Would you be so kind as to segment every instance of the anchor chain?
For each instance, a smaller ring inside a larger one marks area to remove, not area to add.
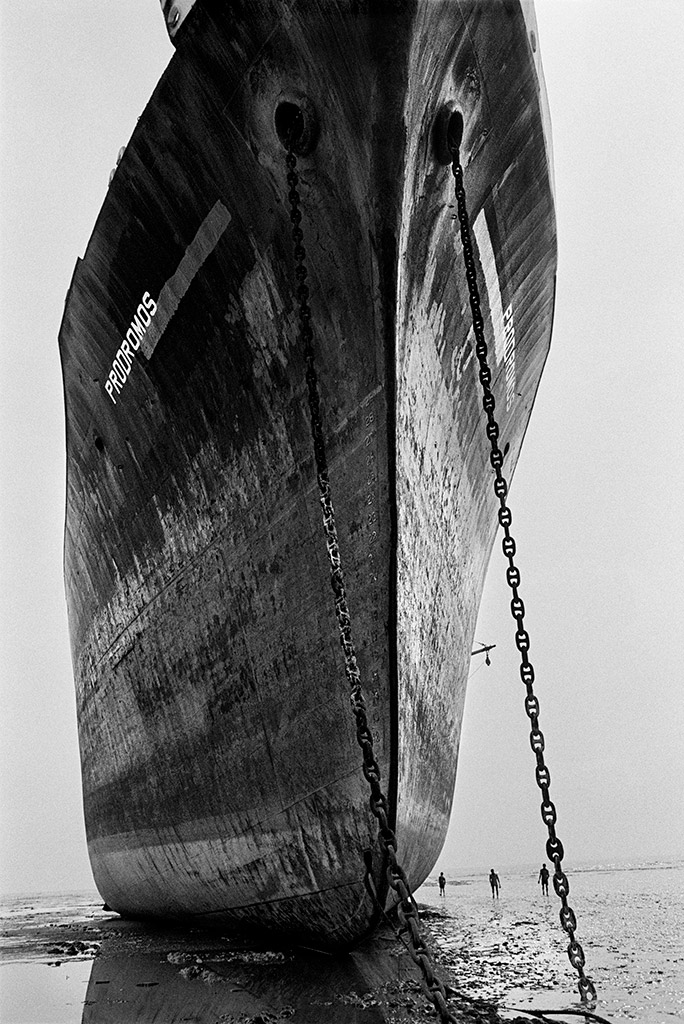
[[[369,726],[351,629],[351,622],[343,576],[325,448],[315,361],[307,280],[306,253],[303,243],[297,161],[293,146],[294,139],[290,137],[286,144],[286,160],[296,277],[300,336],[306,364],[306,378],[318,487],[330,567],[330,581],[335,597],[335,610],[344,657],[346,677],[350,686],[350,700],[356,723],[356,736],[363,753],[363,773],[370,786],[370,808],[377,821],[380,844],[387,863],[387,882],[399,897],[397,910],[402,932],[406,933],[410,956],[422,972],[421,985],[426,996],[434,1005],[443,1024],[458,1024],[448,1009],[444,984],[435,974],[429,950],[419,928],[417,907],[405,873],[397,859],[397,842],[395,834],[389,823],[389,805],[380,783],[381,773],[374,752],[372,731]],[[373,899],[379,902],[367,867],[366,884]]]
[[[569,960],[579,976],[578,986],[582,1002],[590,1006],[596,1005],[597,995],[593,982],[584,974],[585,956],[582,947],[575,937],[577,924],[575,915],[567,900],[570,889],[569,881],[562,869],[563,846],[555,831],[557,816],[556,809],[550,798],[550,773],[544,759],[544,737],[539,725],[539,702],[533,691],[534,670],[528,654],[531,639],[524,627],[524,605],[519,593],[521,574],[514,561],[516,545],[510,531],[513,516],[506,503],[508,484],[502,473],[504,456],[498,445],[499,427],[494,415],[495,398],[491,388],[492,373],[487,361],[487,347],[484,336],[484,323],[480,308],[476,269],[472,248],[459,146],[449,140],[460,229],[475,339],[475,352],[479,365],[479,378],[483,393],[483,407],[487,417],[486,433],[491,447],[489,459],[495,474],[494,492],[499,501],[498,520],[504,532],[502,548],[509,565],[505,576],[512,592],[511,613],[516,622],[515,642],[521,656],[520,675],[526,688],[525,709],[531,724],[530,743],[536,758],[536,782],[542,793],[541,815],[549,834],[546,846],[547,855],[554,865],[553,886],[561,901],[560,922],[570,939],[567,949]]]

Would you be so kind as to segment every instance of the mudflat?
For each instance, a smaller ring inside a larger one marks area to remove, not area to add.
[[[294,1024],[398,1024],[436,1017],[421,988],[419,969],[389,923],[351,953],[335,957],[312,950],[257,941],[253,936],[124,920],[93,902],[49,907],[37,899],[4,916],[2,942],[3,976],[13,984],[3,986],[3,1023],[39,1024],[43,1021],[79,1021],[83,1024],[205,1022],[209,1024],[269,1024],[290,1019]],[[464,1020],[498,1021],[494,1005],[459,994],[453,979],[443,965],[437,970],[448,991],[450,1009]],[[430,940],[431,920],[439,912],[421,907],[421,926]],[[62,1005],[50,1009],[50,1000],[61,999]]]

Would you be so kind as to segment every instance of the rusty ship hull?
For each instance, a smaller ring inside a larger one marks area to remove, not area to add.
[[[296,160],[318,388],[345,585],[368,716],[401,861],[414,888],[427,877],[441,849],[450,815],[465,690],[477,611],[497,524],[451,172],[440,152],[439,126],[450,111],[463,117],[461,154],[507,477],[514,471],[550,342],[556,272],[556,244],[548,120],[532,10],[519,2],[286,0],[197,1],[175,37],[176,50],[119,162],[86,252],[74,271],[60,334],[66,412],[67,478],[65,581],[76,690],[88,848],[96,883],[108,905],[126,915],[190,919],[208,926],[234,921],[327,947],[348,947],[372,929],[379,913],[363,882],[369,868],[382,901],[391,899],[350,706],[319,501],[301,340],[285,150],[277,122],[286,110],[305,113],[311,138]]]

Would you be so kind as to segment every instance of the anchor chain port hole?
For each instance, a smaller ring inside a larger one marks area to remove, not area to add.
[[[311,105],[304,98],[298,102],[284,100],[277,105],[274,117],[274,124],[276,133],[281,143],[286,150],[290,149],[296,154],[300,156],[306,155],[312,151],[316,144],[318,131],[318,122]]]
[[[464,121],[461,112],[448,106],[443,106],[437,113],[433,126],[432,147],[436,161],[444,166],[451,164],[454,152],[459,150],[463,138],[464,128]]]

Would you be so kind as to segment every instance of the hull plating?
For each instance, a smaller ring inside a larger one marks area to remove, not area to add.
[[[98,888],[111,907],[130,914],[240,921],[325,945],[350,945],[372,927],[377,914],[362,884],[369,855],[382,899],[386,894],[382,859],[348,700],[316,484],[297,311],[284,152],[274,127],[274,112],[283,101],[311,107],[318,122],[317,144],[298,164],[318,377],[342,560],[362,682],[402,863],[416,887],[435,865],[448,825],[473,629],[496,525],[450,169],[434,158],[434,122],[443,107],[462,111],[465,127],[462,154],[508,477],[515,466],[550,340],[555,274],[555,235],[543,94],[527,21],[517,3],[308,4],[263,3],[197,3],[178,35],[176,53],[127,147],[70,290],[60,337],[66,403],[68,487],[65,546],[65,576],[77,697],[88,847]]]

